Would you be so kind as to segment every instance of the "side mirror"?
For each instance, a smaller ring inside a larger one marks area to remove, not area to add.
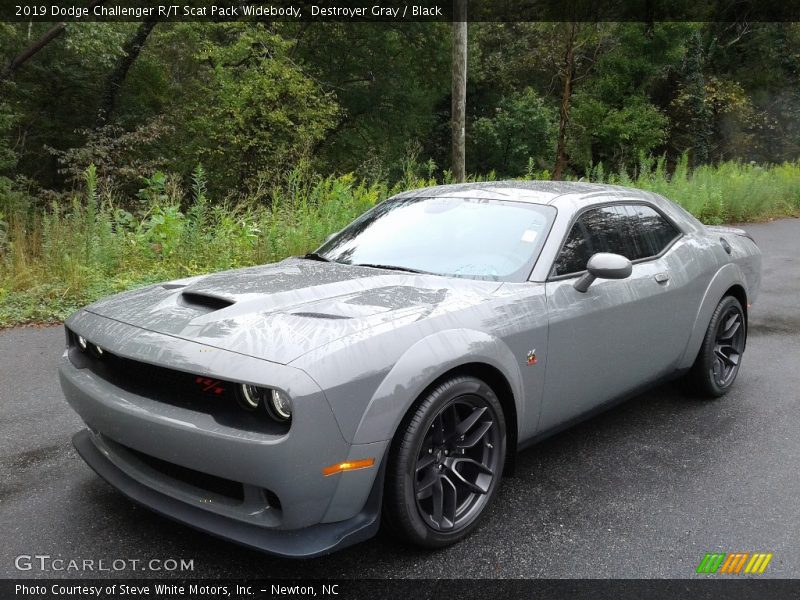
[[[577,291],[585,293],[596,278],[607,279],[624,279],[630,276],[632,272],[632,265],[630,260],[621,255],[610,253],[596,253],[589,260],[587,264],[587,272],[575,282],[573,286]]]

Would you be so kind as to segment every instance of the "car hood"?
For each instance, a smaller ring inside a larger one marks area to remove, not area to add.
[[[279,263],[230,271],[155,285],[116,295],[90,305],[86,311],[144,329],[275,362],[286,364],[308,352],[342,337],[403,318],[403,322],[422,319],[443,311],[475,304],[487,300],[500,283],[414,274],[301,259],[288,259]]]

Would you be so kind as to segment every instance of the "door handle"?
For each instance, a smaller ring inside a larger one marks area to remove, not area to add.
[[[657,283],[662,284],[667,283],[669,280],[669,275],[666,273],[662,272],[655,275],[654,278],[655,279]]]

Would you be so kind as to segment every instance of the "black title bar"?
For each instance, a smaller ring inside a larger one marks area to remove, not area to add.
[[[1,0],[0,21],[85,22],[145,21],[225,21],[372,22],[452,22],[455,0],[419,0],[410,2],[391,0],[280,0],[274,1],[250,0]],[[466,0],[468,4],[467,19],[473,22],[564,22],[653,22],[664,21],[779,22],[800,21],[800,0]]]

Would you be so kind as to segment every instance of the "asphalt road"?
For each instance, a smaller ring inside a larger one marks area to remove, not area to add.
[[[0,577],[43,576],[37,571],[15,571],[13,558],[26,553],[81,560],[193,559],[195,572],[173,575],[205,577],[455,577],[623,577],[691,577],[705,552],[761,551],[775,553],[764,577],[800,577],[800,297],[800,219],[788,219],[768,224],[748,226],[765,254],[762,293],[752,310],[749,344],[735,389],[725,398],[708,402],[685,398],[674,384],[661,387],[554,437],[520,455],[516,477],[505,479],[498,500],[479,531],[461,544],[432,554],[401,546],[385,535],[328,557],[307,561],[280,560],[224,542],[167,520],[131,503],[92,473],[71,448],[70,438],[82,425],[62,398],[54,366],[65,344],[61,327],[0,331]],[[119,572],[49,572],[49,576],[160,576],[168,574],[127,570]]]

